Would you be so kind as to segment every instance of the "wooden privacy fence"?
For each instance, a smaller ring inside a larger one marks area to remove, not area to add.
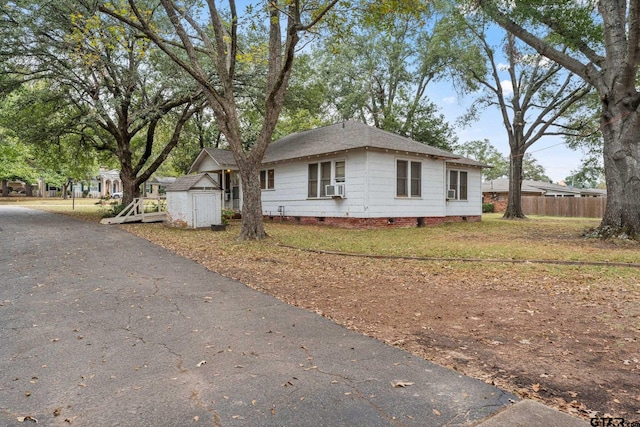
[[[523,214],[528,215],[559,216],[566,217],[579,217],[602,218],[604,215],[607,199],[606,197],[555,197],[533,196],[522,196],[522,202]]]

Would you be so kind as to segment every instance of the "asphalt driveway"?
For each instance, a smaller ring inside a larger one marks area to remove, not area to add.
[[[24,208],[0,206],[0,426],[23,426],[38,421],[38,425],[53,426],[415,426],[472,425],[503,408],[517,398],[498,389],[350,331],[318,315],[295,308],[215,273],[115,227],[100,225]]]

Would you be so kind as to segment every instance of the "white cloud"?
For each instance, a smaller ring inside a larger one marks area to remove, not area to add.
[[[453,96],[449,96],[442,99],[443,103],[452,105],[456,103],[457,101],[457,97]]]
[[[505,96],[509,96],[513,94],[513,86],[511,81],[509,80],[504,80],[502,81],[501,82],[501,87]]]

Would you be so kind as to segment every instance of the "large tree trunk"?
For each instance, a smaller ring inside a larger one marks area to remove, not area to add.
[[[607,205],[603,219],[599,227],[599,232],[603,237],[626,236],[636,239],[640,238],[640,144],[638,139],[640,134],[640,127],[639,114],[634,107],[623,101],[617,102],[608,102],[603,101],[602,117],[602,131],[604,139],[604,157],[605,175],[607,187]]]
[[[519,219],[526,218],[522,210],[521,192],[523,172],[523,167],[524,153],[514,153],[512,152],[510,156],[509,185],[508,202],[503,218],[508,219]]]
[[[2,179],[2,197],[8,197],[9,193],[8,184],[8,180],[4,179],[3,181]]]
[[[122,204],[128,205],[136,198],[140,197],[140,187],[138,183],[137,178],[133,172],[130,166],[121,164],[120,179],[121,179],[123,195],[122,198]]]
[[[260,163],[253,164],[249,164],[250,160],[246,159],[246,164],[239,165],[239,171],[241,176],[243,196],[242,211],[242,225],[241,232],[238,238],[240,240],[260,240],[267,237],[264,227],[262,212],[260,178]]]

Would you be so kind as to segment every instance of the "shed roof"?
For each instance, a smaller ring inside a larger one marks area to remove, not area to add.
[[[196,188],[202,188],[204,187],[218,190],[221,188],[218,184],[207,172],[179,177],[170,185],[166,189],[167,192],[172,192],[187,191]]]

